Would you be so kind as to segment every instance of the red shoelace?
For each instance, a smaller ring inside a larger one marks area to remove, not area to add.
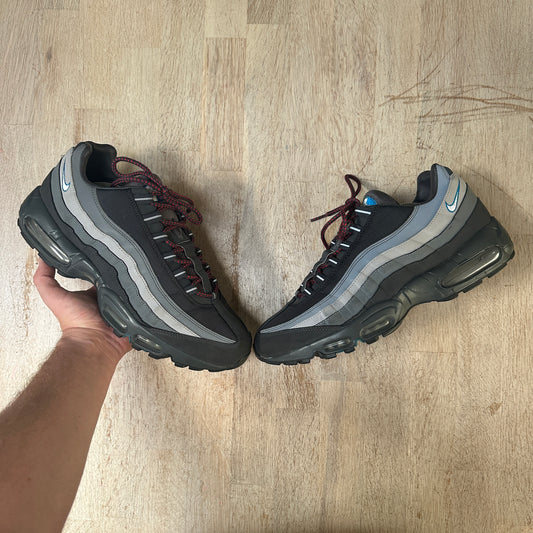
[[[361,182],[355,175],[347,174],[344,178],[351,192],[351,196],[342,205],[335,208],[320,216],[311,219],[311,222],[313,222],[332,215],[332,218],[326,222],[321,231],[321,238],[326,250],[329,246],[325,238],[325,234],[327,230],[338,218],[342,217],[342,221],[338,232],[335,238],[336,239],[344,240],[348,234],[350,223],[357,207],[360,206],[360,202],[356,197],[361,189]],[[354,188],[352,182],[357,183],[357,189]]]
[[[311,219],[312,222],[331,216],[331,217],[324,225],[321,231],[321,238],[326,250],[330,247],[325,237],[326,230],[338,219],[342,217],[340,226],[334,241],[342,241],[347,237],[350,232],[350,226],[354,218],[356,208],[362,204],[356,197],[359,193],[361,189],[361,181],[355,176],[347,173],[344,177],[352,195],[341,205],[317,217]],[[325,269],[331,265],[325,261],[317,268],[314,276],[308,280],[298,293],[298,297],[303,297],[305,289],[314,285],[317,281],[314,277],[320,276]],[[338,249],[330,253],[326,261],[331,259],[335,262],[335,258],[342,250]],[[357,184],[357,188],[354,187],[353,183]]]
[[[160,211],[171,210],[180,214],[180,221],[161,219],[165,234],[179,227],[185,230],[193,242],[193,237],[187,226],[187,222],[198,226],[202,221],[202,215],[194,206],[194,202],[189,198],[179,194],[165,186],[157,175],[153,174],[147,166],[133,159],[125,157],[116,157],[112,163],[112,170],[117,177],[110,185],[114,187],[134,182],[140,183],[148,187],[155,199],[150,203]],[[212,297],[212,294],[203,291],[202,280],[195,271],[193,262],[187,258],[182,247],[167,238],[166,242],[177,255],[173,260],[182,266],[187,273],[187,277],[194,286],[198,288],[197,295],[204,297]],[[218,290],[216,280],[209,270],[209,266],[203,261],[200,248],[194,247],[210,280],[214,291]],[[122,161],[136,166],[142,170],[124,174],[118,170],[117,166]]]

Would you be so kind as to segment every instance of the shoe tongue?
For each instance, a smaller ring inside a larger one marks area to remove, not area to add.
[[[174,242],[179,243],[185,239],[190,240],[189,234],[187,230],[181,227],[177,227],[172,230],[169,235]],[[165,220],[169,220],[178,222],[180,219],[175,211],[169,209],[161,211],[162,219]]]
[[[369,206],[379,205],[382,206],[395,206],[399,205],[397,201],[387,194],[381,191],[377,190],[371,190],[366,193],[363,200],[362,205]]]

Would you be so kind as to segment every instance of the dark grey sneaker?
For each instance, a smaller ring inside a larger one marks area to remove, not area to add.
[[[119,336],[127,336],[136,349],[145,350],[154,358],[170,357],[176,365],[216,371],[234,368],[245,362],[251,348],[251,336],[243,324],[226,303],[198,248],[194,244],[187,223],[199,224],[202,218],[191,200],[170,190],[144,165],[126,158],[116,158],[116,150],[110,145],[83,142],[69,150],[40,186],[31,193],[20,208],[18,224],[24,238],[50,266],[54,266],[61,275],[88,280],[96,286],[101,315]],[[140,171],[124,175],[115,166],[122,160],[138,166]]]
[[[359,180],[349,174],[346,179],[352,194],[345,204],[323,215],[333,217],[322,229],[322,239],[326,249],[293,298],[285,307],[261,326],[254,340],[255,352],[262,361],[277,364],[308,363],[312,357],[333,358],[340,352],[352,352],[359,339],[371,344],[381,335],[388,335],[398,327],[410,308],[424,302],[449,300],[481,283],[482,279],[493,275],[505,266],[514,254],[513,245],[507,233],[460,177],[447,168],[436,164],[418,176],[418,191],[412,204],[401,205],[382,191],[369,191],[361,204],[356,198],[360,188]],[[338,218],[343,219],[335,240],[328,244],[323,236],[327,227]]]

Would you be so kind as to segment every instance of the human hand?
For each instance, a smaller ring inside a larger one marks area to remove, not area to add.
[[[102,353],[109,355],[117,360],[132,349],[128,339],[116,336],[111,328],[105,324],[99,312],[96,296],[96,288],[92,287],[87,290],[70,292],[61,287],[55,278],[55,269],[46,264],[41,258],[33,278],[34,283],[44,303],[52,312],[59,322],[64,338],[92,346]]]

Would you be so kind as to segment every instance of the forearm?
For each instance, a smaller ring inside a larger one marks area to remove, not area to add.
[[[93,432],[111,379],[119,357],[112,355],[96,340],[78,335],[74,334],[62,338],[50,356],[23,392],[0,416],[0,531],[9,531],[60,531],[71,507],[80,481]]]

